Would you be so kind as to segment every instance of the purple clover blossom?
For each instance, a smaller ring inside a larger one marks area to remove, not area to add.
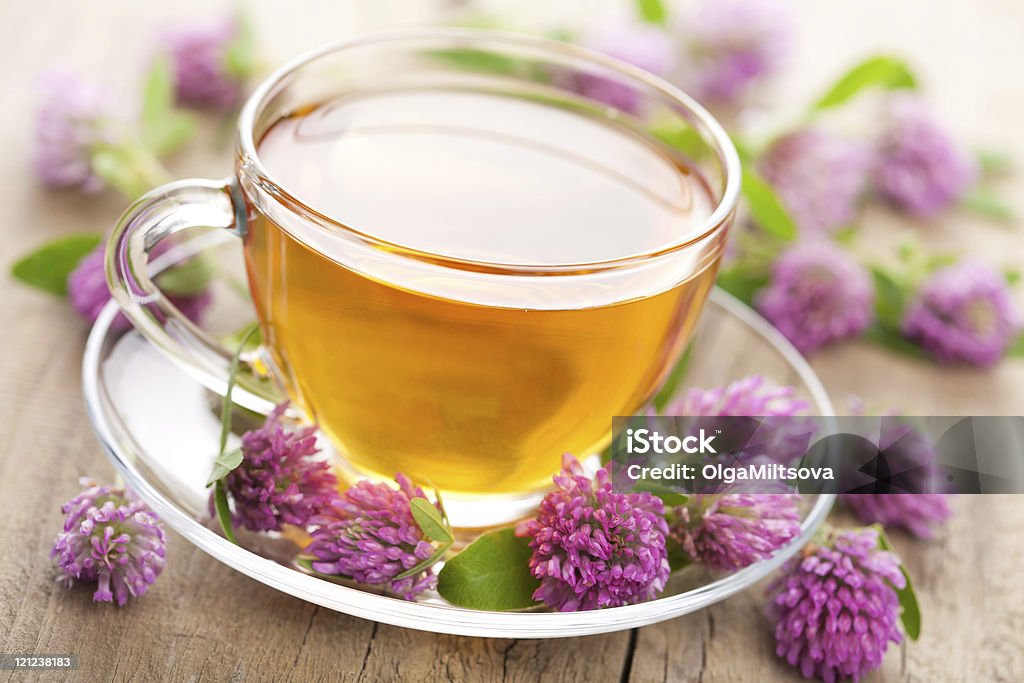
[[[864,523],[878,523],[888,528],[900,527],[920,538],[929,539],[935,536],[935,528],[948,520],[952,515],[952,510],[949,504],[950,495],[941,493],[910,493],[906,494],[843,494],[843,501],[856,515]]]
[[[860,201],[869,185],[869,173],[872,161],[870,151],[859,143],[813,128],[787,134],[771,144],[758,163],[760,171],[777,192],[801,232],[808,236],[822,236],[847,226],[856,216]]]
[[[650,24],[634,22],[604,23],[590,30],[583,38],[583,44],[590,48],[626,62],[656,75],[666,76],[674,66],[675,56],[671,39],[663,30]]]
[[[817,420],[807,415],[812,405],[807,401],[796,397],[796,388],[791,386],[770,386],[761,375],[752,375],[726,385],[709,389],[691,388],[681,397],[665,407],[664,415],[682,418],[689,423],[686,427],[687,434],[698,434],[701,428],[710,434],[719,428],[742,435],[730,441],[729,436],[723,436],[718,440],[719,455],[707,462],[719,461],[725,464],[792,464],[806,454],[812,435],[818,431]],[[758,494],[790,493],[793,488],[779,480],[758,483]],[[752,493],[753,484],[745,483],[743,493]],[[741,421],[729,418],[750,418]]]
[[[130,492],[98,484],[83,477],[81,484],[87,489],[61,507],[66,517],[63,530],[58,536],[51,553],[62,573],[60,581],[69,588],[77,581],[98,583],[93,599],[98,602],[116,602],[123,607],[129,596],[138,597],[146,593],[165,567],[165,537],[162,522]]]
[[[900,527],[921,538],[932,538],[936,528],[951,518],[952,510],[949,504],[950,495],[942,492],[943,483],[938,466],[938,455],[931,440],[919,430],[899,416],[884,416],[881,421],[877,444],[880,451],[884,451],[894,470],[900,472],[902,486],[906,492],[882,494],[844,494],[841,500],[866,524],[878,523],[888,528]]]
[[[690,558],[716,569],[728,571],[742,568],[769,557],[799,535],[801,518],[797,502],[800,496],[791,494],[740,494],[698,495],[685,505],[675,509],[670,527],[670,538],[681,545]]]
[[[740,99],[759,81],[778,72],[789,52],[794,32],[794,21],[788,6],[777,0],[704,0],[697,5],[678,29],[686,41],[687,55],[683,83],[698,99],[730,105]]]
[[[664,411],[665,415],[696,416],[776,416],[785,417],[798,415],[809,410],[810,405],[807,401],[795,397],[796,388],[787,386],[773,387],[768,384],[762,375],[752,375],[723,386],[710,389],[689,388],[684,396],[668,405]]]
[[[542,582],[532,597],[559,611],[575,611],[627,605],[655,598],[665,587],[670,571],[666,547],[668,532],[662,501],[649,493],[616,493],[608,471],[601,467],[593,480],[583,474],[582,467],[571,454],[564,454],[562,472],[553,477],[556,488],[545,496],[535,519],[522,522],[515,532],[529,538],[533,553],[530,563],[531,573]]]
[[[791,665],[799,668],[804,677],[816,677],[829,683],[839,679],[851,678],[856,681],[879,667],[890,642],[898,644],[904,637],[897,624],[900,618],[899,600],[896,591],[906,585],[899,558],[893,553],[879,549],[879,536],[877,530],[866,528],[831,535],[825,543],[809,547],[783,567],[782,574],[769,588],[768,615],[775,624],[776,653]]]
[[[772,282],[758,294],[755,300],[757,310],[803,353],[808,354],[831,342],[858,335],[866,328],[872,319],[874,294],[871,278],[865,269],[841,248],[824,242],[804,242],[796,245],[782,255],[774,264]]]
[[[105,245],[101,244],[82,259],[68,277],[68,295],[74,309],[89,323],[93,324],[111,298],[105,274]],[[212,294],[208,289],[194,295],[172,295],[168,298],[184,315],[194,322],[199,322],[212,300]],[[116,331],[127,330],[131,325],[124,316],[119,314],[111,327]]]
[[[55,188],[76,188],[85,192],[95,192],[105,185],[92,169],[92,157],[95,147],[110,140],[109,121],[109,95],[104,90],[67,69],[56,69],[45,74],[39,79],[40,103],[36,113],[33,164],[37,175],[45,185]]]
[[[90,324],[94,323],[111,297],[105,274],[105,244],[100,243],[95,249],[82,259],[68,277],[67,286],[69,298],[75,310]],[[124,315],[119,315],[116,324],[119,329],[126,329],[130,326]]]
[[[586,47],[626,62],[658,76],[667,77],[675,64],[675,49],[671,39],[663,30],[649,24],[634,22],[608,22],[592,29],[583,37],[582,42]],[[628,112],[635,112],[639,105],[639,95],[633,87],[601,76],[586,74],[577,77],[577,89],[589,98]]]
[[[283,523],[305,527],[327,510],[338,498],[337,481],[329,463],[314,457],[318,452],[314,427],[310,426],[292,430],[286,429],[281,421],[288,404],[279,405],[268,415],[262,427],[243,433],[241,441],[242,463],[224,477],[224,484],[234,503],[233,522],[252,531],[280,531]]]
[[[397,489],[385,483],[374,483],[364,480],[359,481],[333,503],[323,524],[312,532],[312,541],[305,551],[315,558],[311,566],[317,572],[348,577],[363,584],[383,586],[407,600],[412,600],[422,592],[436,587],[437,577],[430,567],[418,574],[400,579],[396,577],[428,559],[436,551],[412,516],[410,501],[414,498],[425,498],[423,490],[414,486],[404,474],[397,474]]]
[[[175,72],[177,99],[181,104],[222,109],[229,109],[238,103],[242,95],[244,78],[232,72],[228,60],[229,49],[233,42],[239,38],[241,27],[240,21],[233,17],[224,17],[185,25],[171,30],[165,34],[163,42],[170,57]]]
[[[923,283],[905,311],[902,322],[903,335],[918,342],[938,360],[945,363],[963,362],[984,367],[992,366],[1000,360],[1021,329],[1022,323],[1020,312],[1012,298],[1006,278],[997,270],[982,261],[968,260],[935,271]]]
[[[899,208],[914,216],[929,217],[960,199],[978,177],[978,167],[975,161],[952,137],[932,115],[922,100],[913,96],[895,97],[887,113],[887,120],[877,144],[877,163],[874,173],[874,185],[881,196]]]

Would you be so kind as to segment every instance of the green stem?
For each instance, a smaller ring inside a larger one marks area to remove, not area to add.
[[[230,366],[228,380],[221,406],[221,427],[218,452],[218,461],[224,456],[230,430],[233,405],[231,397],[236,382],[242,355],[250,338],[259,330],[258,326],[254,322],[242,337],[238,347],[233,355]],[[237,543],[233,532],[231,512],[228,499],[228,494],[224,481],[224,476],[216,481],[214,492],[215,511],[226,538],[233,543]]]
[[[231,397],[234,387],[237,383],[237,376],[241,361],[241,357],[249,341],[259,329],[258,323],[252,323],[249,328],[242,336],[239,345],[234,354],[231,361],[228,380],[221,408],[221,428],[218,455],[222,456],[224,454],[231,425],[232,403]]]

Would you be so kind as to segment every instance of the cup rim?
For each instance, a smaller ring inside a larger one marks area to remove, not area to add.
[[[317,227],[350,235],[384,250],[438,265],[490,273],[547,274],[562,272],[599,271],[645,262],[683,250],[712,236],[725,227],[738,202],[741,189],[742,166],[736,147],[717,119],[692,97],[667,81],[626,62],[578,45],[528,34],[478,28],[420,27],[370,32],[326,44],[293,58],[274,71],[255,88],[240,110],[237,127],[237,143],[244,168],[255,173],[261,187],[293,213],[299,210],[304,217],[318,223]],[[713,211],[699,226],[676,240],[643,252],[604,260],[549,264],[520,264],[463,258],[416,248],[390,241],[341,222],[319,211],[291,192],[273,177],[259,156],[254,137],[256,117],[269,96],[284,79],[321,57],[368,45],[419,41],[443,40],[516,46],[550,53],[553,57],[574,58],[590,62],[638,82],[675,102],[693,116],[693,124],[712,144],[723,166],[725,185]]]

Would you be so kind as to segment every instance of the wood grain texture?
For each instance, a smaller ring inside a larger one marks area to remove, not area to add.
[[[4,296],[0,316],[4,339],[0,363],[0,581],[0,652],[76,652],[82,657],[79,671],[27,675],[2,672],[1,680],[277,681],[503,680],[514,681],[731,681],[800,680],[776,658],[761,610],[760,588],[702,612],[637,631],[568,640],[514,641],[437,636],[380,625],[320,609],[277,592],[226,568],[171,533],[168,568],[149,596],[122,609],[94,605],[86,588],[66,593],[55,585],[47,554],[60,522],[58,504],[75,493],[79,475],[110,476],[87,422],[77,377],[85,331],[63,302],[18,286],[5,273],[15,256],[56,235],[108,227],[124,203],[115,196],[82,197],[39,190],[28,168],[34,75],[44,67],[68,62],[93,75],[105,74],[117,93],[132,93],[150,36],[170,20],[228,6],[226,2],[139,3],[123,0],[87,4],[40,0],[0,5],[0,78],[6,93],[0,113],[0,178],[6,191],[0,255]],[[1018,121],[1024,98],[1016,75],[1024,61],[1024,43],[1018,39],[1024,8],[1011,0],[871,1],[837,0],[825,4],[800,0],[801,43],[778,100],[796,107],[819,91],[842,66],[878,48],[896,49],[919,65],[936,106],[965,138],[1024,157],[1024,129]],[[892,650],[873,681],[1024,680],[1024,596],[1019,559],[1024,553],[1024,507],[1018,497],[960,498],[956,517],[939,539],[929,544],[896,534],[895,543],[914,571],[925,617],[923,638]],[[856,344],[825,351],[813,363],[838,402],[854,393],[879,406],[898,406],[915,413],[1020,413],[1024,400],[1024,362],[1007,362],[991,373],[939,369]],[[285,4],[262,0],[251,4],[271,64],[302,49],[358,30],[427,21],[440,2],[374,2]],[[967,249],[1006,264],[1024,262],[1020,229],[1000,227],[954,212],[920,229],[933,248]],[[870,209],[861,246],[866,253],[897,242],[918,228],[882,209]],[[192,153],[172,161],[178,176],[221,176],[228,167],[224,150]],[[515,16],[550,15],[551,2],[516,2]],[[1020,214],[1024,212],[1018,177],[1001,189]],[[558,15],[587,13],[593,2],[558,2]]]

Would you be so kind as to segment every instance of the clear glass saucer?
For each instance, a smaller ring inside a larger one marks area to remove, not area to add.
[[[83,389],[93,427],[108,457],[130,488],[137,492],[169,526],[211,556],[258,581],[296,597],[350,615],[399,626],[447,634],[510,638],[544,638],[578,636],[633,628],[691,613],[734,595],[761,580],[802,547],[828,515],[835,496],[821,495],[807,502],[800,536],[770,559],[729,575],[716,575],[694,566],[673,577],[665,596],[647,603],[594,611],[568,613],[475,611],[451,606],[435,595],[416,603],[309,576],[291,565],[290,557],[299,548],[288,539],[251,536],[234,546],[205,523],[208,491],[205,486],[220,433],[214,395],[133,331],[119,331],[113,324],[119,311],[113,302],[105,308],[90,334],[83,361]],[[832,415],[832,406],[820,382],[801,355],[769,324],[724,292],[715,289],[702,317],[683,386],[718,386],[757,372],[775,383],[795,386],[820,415]],[[205,250],[227,261],[215,286],[216,306],[209,318],[222,327],[209,330],[222,335],[251,319],[251,305],[239,294],[238,247],[225,233],[212,233],[190,239],[151,264],[153,272]]]

